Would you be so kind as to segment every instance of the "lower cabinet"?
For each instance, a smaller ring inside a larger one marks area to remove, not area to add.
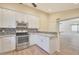
[[[38,39],[39,39],[38,35],[33,34],[35,35],[31,34],[30,33],[29,38],[30,45],[33,45],[38,43]]]
[[[37,41],[38,39],[37,45],[41,47],[43,49],[48,52],[49,50],[49,37],[40,36],[39,34]]]
[[[32,34],[34,35],[29,35],[31,36],[30,39],[30,43],[31,45],[36,44],[41,48],[50,54],[55,53],[53,52],[57,51],[57,37],[50,37],[46,36],[42,35],[44,36],[40,35],[35,34],[37,35]]]
[[[51,54],[57,51],[57,38],[55,37],[51,37],[53,38],[44,36],[39,36],[40,40],[39,38],[38,41],[37,45],[39,46],[44,50],[50,54]]]
[[[10,39],[11,46],[10,47],[11,49],[9,50],[15,50],[16,48],[16,36],[14,36],[10,37],[11,41]]]
[[[15,39],[17,37],[13,36],[3,36],[5,37],[1,37],[0,40],[1,40],[0,43],[1,43],[0,48],[0,53],[8,52],[14,50],[16,45],[15,46],[15,42],[16,44]]]
[[[0,54],[2,51],[2,39],[0,37]]]

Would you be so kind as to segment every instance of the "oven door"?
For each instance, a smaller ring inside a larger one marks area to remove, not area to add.
[[[27,35],[20,35],[22,36],[17,36],[17,46],[27,45],[29,42],[29,36]]]

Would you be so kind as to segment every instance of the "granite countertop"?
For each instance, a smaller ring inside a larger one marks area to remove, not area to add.
[[[52,32],[40,31],[33,31],[28,33],[40,33],[51,34],[57,34],[57,32]]]
[[[38,34],[43,36],[52,38],[57,37],[57,35],[51,34],[44,34],[40,33]]]
[[[39,31],[36,33],[40,33],[51,34],[57,34],[57,32],[47,32],[43,31]]]
[[[0,37],[9,36],[17,35],[16,34],[16,29],[14,28],[0,28]]]
[[[40,31],[36,32],[30,32],[30,34],[40,35],[48,37],[57,37],[57,32],[49,32]]]

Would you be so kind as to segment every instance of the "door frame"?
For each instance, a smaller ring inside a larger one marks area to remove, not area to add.
[[[59,27],[59,25],[60,27],[59,22],[64,21],[66,21],[74,19],[79,18],[79,17],[72,17],[63,19],[57,18],[56,21],[56,26],[57,30],[58,42],[58,46],[57,51],[60,52],[60,36]]]

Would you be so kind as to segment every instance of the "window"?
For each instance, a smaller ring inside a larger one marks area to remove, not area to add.
[[[79,24],[72,24],[72,31],[74,32],[78,32],[79,30]]]

